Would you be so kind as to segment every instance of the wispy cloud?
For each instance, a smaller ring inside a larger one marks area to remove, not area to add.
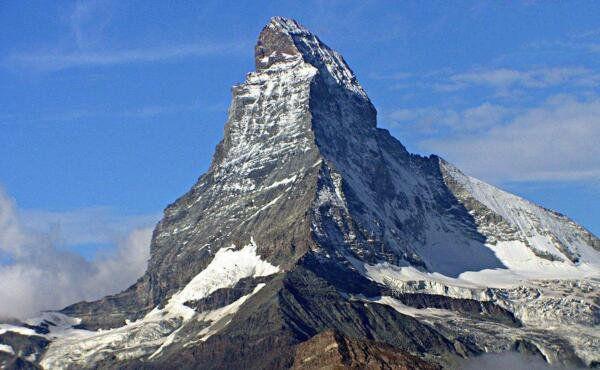
[[[441,108],[435,107],[405,108],[394,110],[387,114],[385,118],[393,127],[405,132],[408,131],[429,135],[437,134],[443,131],[449,134],[473,132],[477,132],[488,129],[503,123],[508,116],[513,113],[513,110],[506,107],[488,102],[461,110],[455,108]]]
[[[596,39],[599,35],[600,37],[600,28],[593,28],[595,29],[590,29],[580,32],[575,33],[570,36],[571,39]]]
[[[113,2],[106,0],[91,0],[85,1],[81,0],[75,2],[65,18],[69,25],[76,44],[79,48],[85,48],[95,43],[102,32],[109,24],[111,20],[113,12]]]
[[[382,115],[384,122],[422,151],[440,154],[476,176],[492,182],[515,181],[571,181],[600,182],[600,150],[593,138],[600,137],[600,95],[596,92],[600,82],[600,72],[590,68],[571,66],[522,69],[512,68],[479,68],[462,71],[437,71],[425,75],[403,73],[385,76],[395,88],[420,89],[422,97],[435,97],[430,105],[392,109]]]
[[[369,75],[370,79],[379,80],[397,80],[399,81],[413,78],[416,76],[412,73],[408,72],[398,72],[386,74],[376,73],[378,72],[374,72]]]
[[[598,42],[582,42],[580,43],[575,42],[571,43],[563,43],[562,45],[573,49],[587,51],[587,52],[595,54],[600,53],[600,43]]]
[[[565,53],[566,52],[579,52],[595,54],[600,52],[600,42],[598,42],[600,34],[600,28],[595,28],[571,34],[559,39],[549,40],[543,40],[528,44],[526,47],[537,52],[542,51],[549,51]]]
[[[371,75],[373,79],[390,81],[389,86],[390,90],[415,91],[440,94],[459,94],[468,89],[481,88],[488,90],[488,97],[515,97],[520,96],[526,91],[549,89],[550,88],[565,88],[569,89],[584,88],[592,89],[600,85],[600,73],[592,69],[579,66],[567,66],[565,67],[550,67],[522,69],[502,67],[496,68],[475,68],[463,71],[439,70],[420,73],[411,73],[401,72],[384,75]],[[478,94],[482,96],[486,92],[480,90]]]
[[[217,111],[226,109],[226,105],[219,103],[211,104],[192,103],[188,104],[180,104],[158,105],[150,105],[137,108],[128,109],[123,111],[113,113],[114,116],[125,118],[146,118],[172,114],[177,114],[186,112],[201,111]]]
[[[246,43],[220,43],[206,42],[205,43],[171,46],[167,47],[145,48],[124,50],[93,52],[89,51],[61,52],[40,52],[12,54],[5,60],[5,64],[26,68],[32,68],[45,71],[53,71],[79,67],[105,66],[146,62],[162,62],[170,60],[193,57],[233,54],[246,49]]]
[[[120,6],[118,2],[107,0],[74,1],[73,6],[65,10],[63,19],[70,32],[63,33],[58,40],[48,42],[49,47],[43,49],[14,52],[3,59],[4,66],[32,69],[40,71],[56,71],[73,68],[96,67],[101,67],[137,63],[162,62],[186,58],[234,54],[248,48],[250,41],[212,40],[200,40],[189,43],[177,43],[169,44],[163,42],[159,45],[139,46],[115,49],[111,48],[111,37],[108,31],[111,21],[120,13],[114,10]]]
[[[74,302],[85,299],[96,299],[125,288],[143,274],[149,257],[149,245],[153,222],[139,219],[135,221],[120,218],[124,224],[119,226],[119,216],[111,221],[103,218],[108,217],[108,210],[84,210],[64,214],[23,212],[18,209],[15,203],[0,186],[0,256],[5,261],[0,266],[0,317],[17,317],[22,318],[45,309],[57,309]],[[117,246],[113,253],[105,253],[91,261],[87,261],[83,256],[60,247],[67,242],[81,242],[84,241],[107,241]],[[51,226],[56,224],[64,225],[64,229]],[[94,219],[99,214],[101,219]]]

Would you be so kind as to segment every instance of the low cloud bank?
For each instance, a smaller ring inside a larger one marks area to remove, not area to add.
[[[467,359],[456,365],[456,369],[467,370],[496,369],[527,370],[552,370],[579,369],[575,367],[566,367],[554,364],[549,364],[539,357],[531,355],[527,355],[516,352],[507,352],[503,353],[495,353],[485,354],[475,357]]]
[[[89,262],[77,253],[59,248],[61,241],[65,239],[58,230],[52,228],[48,230],[28,228],[20,217],[14,202],[0,186],[0,318],[25,318],[37,314],[40,310],[58,309],[77,301],[96,299],[108,294],[117,292],[127,287],[143,274],[147,265],[152,227],[137,227],[127,233],[116,233],[113,241],[117,247],[113,253],[103,253]]]

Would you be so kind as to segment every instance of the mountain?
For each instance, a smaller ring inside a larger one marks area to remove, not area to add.
[[[376,110],[343,58],[294,20],[275,16],[261,31],[255,49],[256,71],[248,74],[244,83],[235,86],[223,137],[208,170],[186,194],[167,207],[153,234],[148,270],[135,284],[123,292],[92,302],[81,302],[23,323],[2,324],[0,333],[0,361],[13,367],[76,368],[309,368],[328,367],[433,369],[454,366],[463,358],[489,352],[517,351],[569,366],[594,366],[600,364],[600,239],[566,217],[468,176],[440,157],[411,155],[398,140],[376,125]]]

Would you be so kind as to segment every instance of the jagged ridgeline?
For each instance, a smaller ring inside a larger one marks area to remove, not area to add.
[[[222,369],[355,367],[360,368],[436,368],[456,365],[461,359],[489,352],[517,351],[568,366],[592,366],[600,361],[599,308],[600,240],[573,221],[466,175],[437,156],[424,157],[411,154],[388,131],[377,127],[375,108],[343,58],[294,20],[275,16],[262,30],[255,48],[256,71],[248,74],[244,83],[235,86],[224,134],[209,169],[189,191],[167,208],[153,235],[148,270],[135,284],[123,292],[94,302],[81,302],[18,325],[2,325],[0,340],[13,351],[0,351],[0,360],[11,366],[42,366],[46,368],[218,368]]]

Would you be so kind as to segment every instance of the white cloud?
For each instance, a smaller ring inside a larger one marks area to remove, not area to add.
[[[555,180],[560,181],[579,180],[600,181],[600,147],[597,142],[600,137],[600,98],[585,100],[578,100],[570,96],[560,95],[552,98],[540,106],[523,111],[503,124],[494,126],[482,133],[469,133],[424,141],[421,146],[426,150],[438,153],[460,166],[467,172],[478,177],[492,181],[500,181]]]
[[[91,261],[87,261],[78,254],[62,249],[58,247],[63,236],[52,228],[41,230],[32,229],[23,222],[13,200],[0,188],[0,253],[10,258],[10,262],[0,266],[0,317],[26,317],[45,309],[58,309],[76,301],[94,299],[124,289],[142,275],[146,267],[149,254],[149,245],[152,227],[138,228],[128,233],[115,231],[110,241],[117,244],[116,252],[102,255]],[[74,220],[76,212],[63,218],[68,220],[69,228],[85,224]],[[78,236],[76,229],[68,232],[75,232],[76,236],[66,236],[72,240],[85,239],[85,234],[95,230],[82,230]],[[108,237],[101,232],[99,237],[88,237],[89,241]],[[37,224],[47,216],[38,216],[38,220],[30,224]]]
[[[235,53],[243,49],[245,45],[241,43],[222,43],[207,42],[199,44],[178,45],[174,46],[120,50],[98,51],[83,51],[67,52],[63,51],[24,53],[10,55],[6,61],[10,65],[41,70],[54,71],[77,67],[104,66],[145,62],[158,62],[189,57],[193,57],[228,54]]]

